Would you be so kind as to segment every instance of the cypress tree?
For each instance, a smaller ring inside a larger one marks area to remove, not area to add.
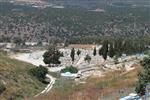
[[[96,55],[97,51],[96,53],[96,47],[94,47],[93,54],[95,57]]]
[[[102,46],[99,50],[99,55],[101,56],[103,51]]]
[[[102,57],[106,60],[107,59],[108,49],[108,41],[104,41],[103,44],[102,48],[101,49]]]
[[[112,57],[110,58],[114,57],[115,53],[113,45],[113,43],[110,43],[109,50],[109,54],[108,52],[109,56],[110,57]]]
[[[72,60],[72,62],[74,62],[75,58],[75,49],[73,48],[72,47],[70,56]]]

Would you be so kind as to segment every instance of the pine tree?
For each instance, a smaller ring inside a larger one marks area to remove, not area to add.
[[[94,47],[93,54],[95,57],[97,53],[96,51],[96,47]]]

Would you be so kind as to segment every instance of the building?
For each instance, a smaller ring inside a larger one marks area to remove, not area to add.
[[[14,43],[0,43],[0,47],[7,49],[11,49],[16,47],[16,44]]]
[[[66,73],[61,73],[61,76],[65,78],[69,78],[73,79],[78,77],[78,74],[76,73],[64,72]]]
[[[39,43],[35,42],[25,42],[25,45],[30,46],[35,46]]]

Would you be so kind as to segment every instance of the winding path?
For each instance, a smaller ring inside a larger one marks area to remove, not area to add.
[[[39,55],[42,55],[44,51],[37,51],[39,52],[31,53],[18,54],[16,55],[10,56],[11,58],[26,62],[30,63],[36,66],[43,65],[44,65],[44,63],[41,56]],[[43,91],[34,96],[35,97],[39,96],[41,94],[49,92],[53,86],[53,84],[54,84],[56,79],[50,75],[48,74],[47,73],[46,77],[49,78],[50,82],[45,88]],[[48,71],[50,71],[49,68]]]
[[[49,92],[52,88],[54,83],[55,83],[55,78],[48,74],[45,76],[50,79],[50,83],[47,85],[43,91],[36,95],[34,96],[36,97],[44,93],[45,93]]]

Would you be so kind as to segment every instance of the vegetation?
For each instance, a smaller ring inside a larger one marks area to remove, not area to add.
[[[47,75],[48,71],[47,68],[46,68],[42,66],[38,66],[40,67],[36,67],[29,70],[29,73],[34,76],[40,81],[44,83],[45,83],[46,73]]]
[[[70,56],[72,60],[73,63],[75,59],[75,49],[73,47],[71,50]]]
[[[56,78],[60,78],[61,77],[59,72],[52,72],[48,71],[48,74]]]
[[[78,71],[78,69],[77,68],[72,66],[69,66],[65,68],[60,71],[62,73],[68,72],[73,73],[77,73]]]
[[[105,7],[103,8],[105,12],[95,12],[84,9],[79,9],[69,8],[71,7],[64,9],[54,9],[50,8],[40,9],[24,6],[14,5],[10,3],[0,3],[1,8],[0,11],[0,29],[1,34],[0,39],[1,42],[7,42],[9,41],[19,37],[21,41],[46,41],[52,43],[62,43],[66,41],[68,43],[66,44],[80,43],[85,44],[89,43],[91,44],[95,43],[98,44],[102,43],[105,38],[110,37],[116,38],[121,37],[126,38],[130,37],[135,38],[139,38],[141,39],[146,37],[149,38],[150,29],[149,14],[149,7],[139,7],[131,8],[127,6],[128,7],[117,7],[109,5],[105,5]],[[27,36],[26,33],[30,33]]]
[[[43,95],[37,98],[36,100],[40,100],[44,99],[45,100],[49,100],[49,98],[53,98],[53,100],[83,100],[83,98],[87,100],[95,100],[100,99],[115,100],[120,97],[120,98],[127,95],[132,92],[134,92],[134,88],[137,81],[139,70],[140,72],[140,65],[134,65],[137,67],[133,70],[128,72],[123,73],[120,71],[111,72],[107,73],[104,77],[97,78],[93,78],[91,77],[87,79],[85,84],[77,84],[72,81],[73,80],[60,79],[62,78],[57,79],[53,89],[51,92],[51,93]]]
[[[103,46],[102,44],[102,48],[100,48],[99,52],[100,56],[101,54],[102,56],[105,60],[107,59],[108,51],[108,41],[104,41]]]
[[[101,54],[106,61],[107,57],[107,56],[111,57],[111,58],[115,56],[118,57],[123,55],[121,54],[127,54],[125,55],[140,53],[144,53],[147,49],[148,51],[148,44],[145,43],[147,43],[146,41],[148,40],[139,39],[133,38],[135,39],[131,38],[126,39],[120,38],[116,38],[115,40],[107,39],[109,40],[104,40],[103,45],[102,43],[102,48],[100,48],[99,53],[100,56]]]
[[[40,92],[45,88],[45,84],[44,84],[41,82],[35,77],[34,77],[28,73],[30,69],[34,68],[35,66],[32,65],[27,63],[16,60],[9,58],[7,54],[4,52],[0,51],[0,83],[0,99],[3,100],[21,100],[25,98],[29,98],[34,96]]]
[[[77,54],[78,56],[82,53],[81,52],[78,48]]]
[[[143,61],[141,63],[142,67],[143,65],[143,70],[142,71],[139,75],[139,80],[137,84],[136,89],[135,89],[138,94],[143,95],[145,94],[145,91],[146,85],[150,84],[150,56],[146,57],[145,57]]]
[[[109,49],[108,53],[109,57],[112,57],[110,58],[114,57],[115,53],[114,46],[111,42],[109,45]]]
[[[91,57],[87,54],[84,59],[86,61],[89,63],[90,63],[91,59]]]
[[[5,85],[1,82],[0,83],[0,96],[6,89]]]
[[[94,47],[93,54],[95,57],[97,52],[96,50],[96,47]]]
[[[43,60],[45,64],[60,64],[61,62],[60,63],[59,58],[63,56],[63,55],[60,51],[53,47],[49,48],[49,50],[45,52],[43,56],[44,60]]]

